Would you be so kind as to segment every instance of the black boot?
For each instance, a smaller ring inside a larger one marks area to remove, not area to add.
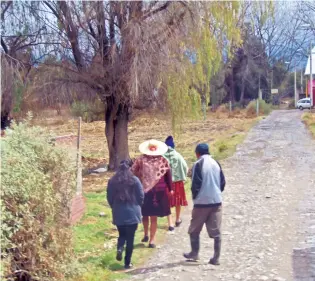
[[[198,236],[194,235],[190,235],[191,249],[192,249],[190,253],[185,253],[184,256],[186,259],[195,261],[199,260],[199,255],[198,257],[200,245],[200,239],[198,234]]]
[[[218,238],[214,238],[214,254],[213,258],[210,259],[209,263],[213,265],[220,265],[219,258],[220,258],[221,246],[221,237],[216,237]]]

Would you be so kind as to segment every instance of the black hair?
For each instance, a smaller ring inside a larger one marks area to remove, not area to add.
[[[130,170],[130,161],[126,160],[122,160],[124,161],[121,161],[120,165],[115,175],[111,178],[111,182],[116,185],[115,186],[115,200],[122,202],[127,202],[131,203],[135,202],[135,181],[134,176]]]

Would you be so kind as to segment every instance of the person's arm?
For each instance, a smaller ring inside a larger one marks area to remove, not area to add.
[[[202,184],[202,165],[203,161],[197,161],[193,167],[192,184],[191,188],[192,194],[193,199],[196,199],[200,191]]]
[[[225,188],[226,182],[224,174],[221,166],[219,162],[217,162],[220,168],[220,186],[221,192],[223,192]]]
[[[137,177],[134,177],[136,182],[136,200],[138,205],[142,206],[144,199],[144,194],[143,187],[140,181]]]
[[[114,192],[113,185],[112,185],[110,180],[109,180],[107,188],[107,199],[108,203],[112,209],[112,207],[114,202]]]
[[[165,175],[165,181],[168,187],[170,192],[173,190],[172,187],[172,176],[171,169],[168,169],[168,170]]]
[[[133,163],[130,169],[130,170],[135,176],[139,177],[140,161],[139,159],[136,159]]]

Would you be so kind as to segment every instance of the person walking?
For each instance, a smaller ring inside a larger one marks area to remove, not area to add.
[[[142,209],[144,232],[144,237],[141,242],[149,242],[149,248],[156,248],[155,239],[157,228],[157,218],[169,216],[171,214],[168,193],[172,192],[172,174],[167,160],[162,156],[166,153],[168,149],[165,143],[155,140],[151,140],[143,143],[139,146],[139,150],[143,155],[135,160],[131,170],[140,180],[143,186],[145,194],[144,202]],[[149,227],[150,229],[150,238],[149,235]]]
[[[181,211],[181,207],[189,205],[186,198],[184,183],[187,177],[188,167],[186,162],[182,156],[175,149],[175,145],[174,140],[172,136],[168,136],[165,141],[165,142],[168,147],[168,151],[163,155],[168,161],[170,165],[172,173],[172,177],[174,194],[170,196],[170,204],[171,208],[175,207],[176,215],[175,226],[178,227],[181,225],[182,221],[180,217]],[[173,231],[174,229],[172,222],[171,214],[168,218],[169,231]]]
[[[142,217],[141,212],[141,208],[144,198],[144,194],[142,185],[139,179],[131,173],[129,169],[130,167],[127,161],[122,161],[116,174],[109,180],[107,190],[107,200],[112,210],[113,224],[117,226],[119,234],[117,245],[117,252],[116,259],[121,262],[125,243],[126,245],[126,250],[124,264],[125,269],[129,269],[132,268],[131,258],[133,253],[135,232],[136,232],[138,225],[141,221]]]
[[[192,184],[191,188],[194,206],[192,213],[192,217],[188,232],[190,236],[191,248],[191,252],[184,254],[184,257],[189,260],[198,260],[198,257],[200,245],[200,233],[205,223],[207,230],[209,237],[214,239],[214,256],[210,259],[209,263],[215,265],[219,265],[221,261],[219,261],[221,249],[221,231],[222,209],[222,193],[225,187],[225,178],[220,164],[211,157],[209,151],[209,146],[204,143],[197,145],[195,152],[198,160],[194,165],[192,169]]]

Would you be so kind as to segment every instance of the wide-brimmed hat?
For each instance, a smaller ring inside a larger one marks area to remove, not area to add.
[[[168,146],[164,143],[163,142],[152,139],[144,142],[139,145],[139,149],[141,153],[146,155],[153,156],[160,156],[165,154],[168,150]]]

